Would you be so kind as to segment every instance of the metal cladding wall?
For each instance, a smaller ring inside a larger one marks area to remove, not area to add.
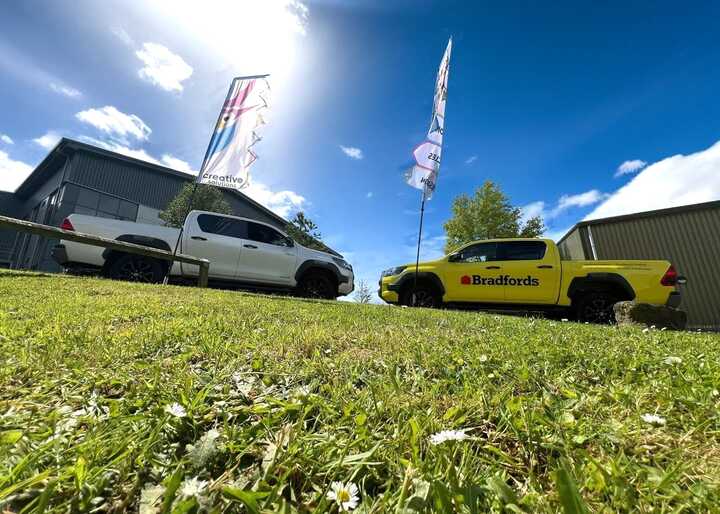
[[[9,266],[12,260],[12,252],[17,232],[10,230],[0,230],[0,267]],[[0,214],[13,217],[18,217],[22,211],[22,203],[14,197],[14,193],[0,191]]]
[[[110,159],[90,153],[80,151],[72,156],[66,180],[73,182],[140,203],[162,211],[186,183],[190,182],[191,178],[177,174],[173,174],[118,159]],[[261,210],[238,194],[223,189],[224,196],[235,215],[247,217],[268,223],[284,230],[284,223]]]
[[[681,308],[688,313],[688,328],[708,330],[720,330],[720,202],[709,203],[607,219],[584,222],[572,232],[589,227],[597,259],[615,259],[668,260],[675,266],[679,274],[687,277],[688,283],[681,286],[682,298]],[[560,243],[561,247],[571,240],[572,233]],[[588,234],[581,234],[583,239],[589,239]],[[591,254],[586,251],[586,258],[592,259]]]

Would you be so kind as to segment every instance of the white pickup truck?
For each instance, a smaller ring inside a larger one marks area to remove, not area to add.
[[[271,225],[249,219],[201,211],[191,211],[186,220],[178,252],[210,260],[209,276],[210,282],[225,286],[267,290],[289,290],[306,297],[331,298],[349,294],[354,288],[353,268],[341,256],[304,247]],[[147,282],[161,282],[166,274],[169,262],[70,241],[62,241],[52,249],[52,257],[67,270],[93,270],[113,279]],[[61,228],[161,249],[172,251],[178,238],[179,229],[78,214],[72,214],[62,222]],[[191,279],[199,274],[199,266],[174,262],[169,275],[174,279]]]

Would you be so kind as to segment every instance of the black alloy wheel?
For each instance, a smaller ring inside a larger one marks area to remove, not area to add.
[[[333,299],[337,296],[331,280],[325,275],[321,273],[310,273],[302,279],[299,287],[301,295],[307,298],[324,299]]]
[[[163,273],[162,266],[155,260],[145,257],[137,255],[124,255],[117,259],[110,268],[109,276],[113,279],[133,282],[150,283],[159,283],[163,278]]]
[[[595,293],[590,293],[582,297],[578,304],[577,313],[579,321],[601,324],[611,324],[616,321],[613,306],[618,300],[608,293],[600,292]]]
[[[432,289],[423,286],[419,286],[415,289],[409,286],[408,290],[403,293],[403,297],[400,303],[403,305],[411,307],[416,307],[433,308],[439,306],[439,298]]]

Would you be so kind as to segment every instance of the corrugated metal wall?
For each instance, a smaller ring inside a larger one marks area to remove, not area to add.
[[[712,207],[609,222],[592,223],[591,228],[598,259],[663,259],[672,262],[680,274],[687,277],[688,283],[681,287],[683,297],[681,308],[688,312],[688,328],[720,330],[720,207]]]
[[[121,197],[162,211],[177,194],[188,179],[168,173],[161,172],[117,159],[110,159],[84,152],[78,152],[73,156],[67,179],[70,181]],[[268,223],[282,229],[286,228],[283,223],[246,201],[240,196],[223,190],[224,195],[235,215],[247,217]]]
[[[0,230],[0,266],[8,266],[12,261],[12,251],[17,233],[12,230]],[[13,193],[9,192],[0,191],[0,214],[12,217],[17,217],[21,216],[22,204],[19,200],[15,198]]]

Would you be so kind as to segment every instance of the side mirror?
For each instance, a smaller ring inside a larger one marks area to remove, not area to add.
[[[288,237],[287,237],[285,241],[286,246],[291,248],[295,246],[294,240],[292,238]]]

